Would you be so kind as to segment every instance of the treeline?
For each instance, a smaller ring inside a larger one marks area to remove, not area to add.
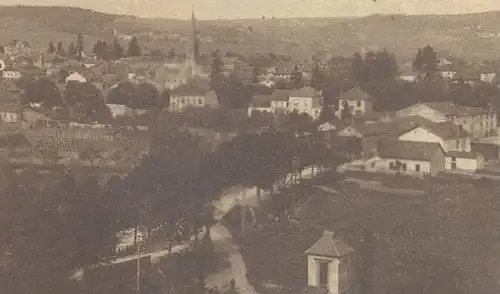
[[[129,42],[126,51],[122,46],[119,40],[115,39],[110,43],[100,40],[97,41],[92,48],[92,52],[95,54],[97,59],[104,60],[117,60],[125,56],[132,57],[141,56],[141,48],[135,35]],[[52,41],[49,41],[47,53],[51,54],[55,54],[82,61],[84,48],[84,38],[82,33],[77,35],[76,41],[72,41],[68,44],[67,51],[64,48],[64,42],[58,41],[56,47]]]
[[[438,63],[437,54],[431,46],[428,45],[418,50],[413,61],[413,68],[417,73],[417,80],[413,82],[406,81],[399,79],[399,71],[395,55],[386,51],[373,52],[369,51],[363,56],[357,52],[351,59],[349,70],[345,72],[341,71],[334,65],[329,65],[324,69],[317,66],[313,68],[311,86],[323,91],[325,97],[326,105],[338,105],[337,98],[355,86],[359,86],[375,98],[374,110],[383,111],[399,110],[418,102],[429,102],[450,101],[461,105],[487,107],[491,105],[498,108],[500,105],[497,98],[500,94],[498,88],[494,85],[482,83],[471,85],[459,80],[453,83],[442,78],[438,71]],[[331,111],[325,111],[324,120],[332,117]]]
[[[169,101],[169,91],[165,91],[161,94],[154,85],[147,83],[143,83],[136,85],[129,82],[124,82],[110,90],[107,97],[104,97],[102,93],[96,86],[91,83],[69,83],[65,85],[65,89],[61,92],[54,82],[44,78],[40,79],[27,81],[24,87],[25,91],[21,98],[21,104],[28,105],[35,103],[41,105],[42,109],[52,113],[56,119],[71,119],[81,123],[97,122],[104,123],[108,123],[112,120],[111,113],[106,104],[118,104],[125,105],[134,109],[140,109],[145,110],[153,108],[163,108],[168,107]]]

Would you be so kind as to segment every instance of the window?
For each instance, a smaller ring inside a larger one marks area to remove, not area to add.
[[[357,101],[357,107],[361,107],[361,101]]]
[[[203,99],[202,98],[198,98],[198,104],[201,105],[203,104]]]
[[[395,165],[394,162],[390,162],[389,164],[389,168],[392,169],[394,169]]]
[[[416,172],[420,172],[420,165],[418,164],[415,165],[415,170]]]
[[[460,147],[460,140],[456,140],[456,148],[459,149]]]
[[[407,170],[407,166],[406,163],[403,163],[402,166],[402,170],[405,171]]]
[[[376,166],[375,162],[372,162],[371,164],[371,168],[375,168],[375,164]]]

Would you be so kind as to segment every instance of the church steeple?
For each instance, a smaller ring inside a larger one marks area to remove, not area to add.
[[[195,15],[194,4],[192,4],[192,13],[191,20],[192,24],[191,41],[191,58],[194,63],[196,62],[199,56],[199,42],[197,34],[196,23],[196,19]]]

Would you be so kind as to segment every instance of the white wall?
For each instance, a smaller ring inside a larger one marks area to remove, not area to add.
[[[458,170],[462,170],[475,171],[484,167],[484,159],[480,157],[480,158],[476,159],[464,158],[456,158],[456,169]],[[452,170],[452,157],[447,156],[445,159],[445,169],[450,170]]]
[[[335,294],[339,293],[339,260],[334,258],[330,258],[321,256],[317,256],[309,255],[308,258],[308,286],[315,287],[319,287],[319,264],[316,260],[324,260],[330,262],[328,270],[329,271],[328,276],[328,281],[329,289],[331,294]]]
[[[445,140],[436,135],[422,127],[418,127],[410,131],[399,136],[397,140],[405,141],[420,142],[424,142],[439,143],[446,152],[453,151],[457,151],[470,152],[471,150],[470,138],[460,138]],[[457,148],[457,141],[459,142]]]
[[[395,171],[390,169],[390,162],[396,162],[396,160],[400,161],[402,164],[406,164],[406,171],[400,170],[399,172],[403,174],[422,174],[431,172],[431,163],[428,161],[422,161],[406,159],[400,159],[380,158],[379,157],[368,160],[365,166],[366,171],[374,172],[395,173]],[[420,171],[416,172],[416,164],[420,165]]]

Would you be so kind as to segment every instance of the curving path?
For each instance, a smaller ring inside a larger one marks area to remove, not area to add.
[[[228,284],[231,279],[234,279],[237,292],[247,294],[258,294],[254,288],[248,281],[246,275],[246,271],[247,271],[245,263],[238,247],[235,243],[231,234],[227,228],[222,223],[218,223],[211,228],[210,233],[216,252],[224,252],[228,254],[229,268],[222,271],[216,274],[209,275],[205,281],[208,287],[216,287],[219,289],[224,289]]]

